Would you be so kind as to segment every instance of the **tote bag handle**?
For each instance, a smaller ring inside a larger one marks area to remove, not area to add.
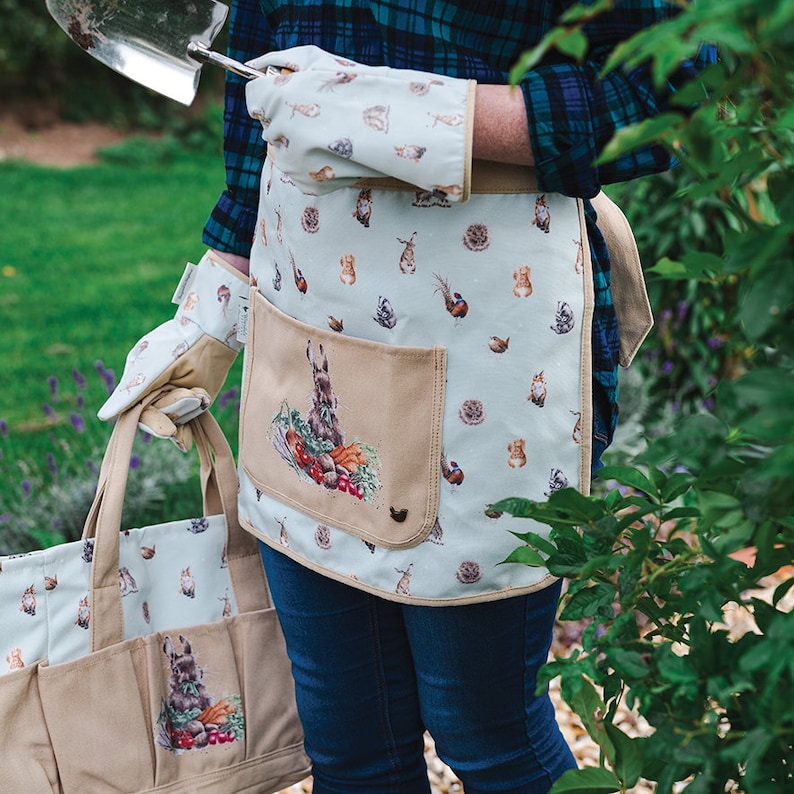
[[[91,629],[92,652],[123,641],[123,612],[118,577],[122,512],[132,450],[139,419],[144,408],[160,396],[159,392],[147,396],[118,417],[109,441],[100,471],[96,495],[84,525],[83,540],[94,538],[90,600],[92,612]],[[227,561],[238,612],[246,612],[270,607],[270,599],[257,541],[239,525],[237,510],[237,479],[233,455],[224,434],[211,414],[207,411],[192,421],[191,425],[201,465],[201,485],[206,515],[224,513],[227,534]]]

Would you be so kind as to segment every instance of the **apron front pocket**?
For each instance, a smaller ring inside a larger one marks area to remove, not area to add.
[[[278,310],[254,288],[251,296],[241,421],[240,462],[257,489],[327,524],[379,546],[396,549],[413,546],[425,539],[436,522],[439,496],[442,423],[446,377],[446,348],[396,346],[353,337],[307,325]]]

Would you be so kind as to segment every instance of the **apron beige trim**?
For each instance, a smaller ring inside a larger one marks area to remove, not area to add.
[[[538,187],[535,169],[531,167],[483,160],[471,160],[471,194],[503,194],[538,193]],[[351,187],[359,189],[374,189],[409,192],[425,192],[416,186],[392,177],[360,178]]]
[[[620,345],[619,364],[627,368],[653,325],[653,316],[647,293],[643,272],[634,236],[625,215],[610,198],[601,192],[591,200],[597,215],[597,224],[605,239],[611,262],[611,291],[619,328]]]
[[[589,495],[591,478],[592,454],[593,399],[592,392],[592,324],[595,298],[594,293],[592,263],[589,243],[582,245],[584,302],[581,326],[581,373],[580,377],[581,391],[581,424],[579,490],[585,495]],[[586,225],[583,200],[579,199],[577,203],[583,244],[587,242]]]
[[[476,88],[477,84],[475,80],[469,80],[467,87],[465,143],[464,161],[463,190],[461,201],[465,202],[470,198],[473,178],[472,179],[473,159],[472,155],[473,147],[474,123],[475,110]]]

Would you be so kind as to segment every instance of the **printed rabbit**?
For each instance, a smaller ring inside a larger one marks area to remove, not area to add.
[[[332,389],[328,368],[328,362],[322,343],[318,347],[318,355],[315,355],[313,343],[309,340],[307,346],[307,357],[312,367],[314,386],[312,397],[312,404],[307,414],[308,423],[317,438],[329,441],[336,446],[344,445],[344,435],[340,428],[336,412],[338,401]]]
[[[169,692],[167,702],[176,711],[183,712],[197,709],[201,711],[211,705],[212,700],[206,688],[201,682],[204,674],[202,668],[198,666],[192,652],[190,642],[180,634],[179,639],[182,644],[182,652],[178,653],[170,636],[166,636],[163,645],[163,651],[169,659],[171,671],[169,682]]]

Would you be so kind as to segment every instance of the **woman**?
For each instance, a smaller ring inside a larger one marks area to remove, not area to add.
[[[542,569],[503,563],[529,525],[489,508],[504,496],[539,498],[567,485],[585,490],[616,423],[619,337],[610,289],[610,259],[591,204],[601,185],[667,169],[671,158],[659,148],[644,147],[597,168],[596,155],[616,131],[664,109],[645,70],[598,72],[617,42],[675,13],[673,6],[649,0],[626,0],[585,26],[590,48],[581,65],[553,51],[512,90],[505,83],[519,55],[542,39],[569,3],[365,2],[264,2],[242,0],[231,7],[230,54],[271,71],[255,81],[228,78],[225,119],[226,187],[203,233],[210,250],[190,277],[177,318],[148,337],[148,357],[183,336],[188,353],[139,377],[140,356],[131,356],[120,387],[100,415],[111,416],[158,381],[182,387],[166,410],[172,415],[204,409],[219,388],[236,351],[234,302],[251,281],[240,447],[240,516],[245,526],[262,540],[262,555],[291,658],[316,792],[427,793],[422,736],[429,729],[440,756],[462,779],[466,792],[544,792],[574,761],[556,725],[549,697],[535,692],[537,671],[546,659],[561,584]],[[161,436],[186,434],[155,412],[148,426]],[[694,74],[695,64],[682,65],[682,79]]]

